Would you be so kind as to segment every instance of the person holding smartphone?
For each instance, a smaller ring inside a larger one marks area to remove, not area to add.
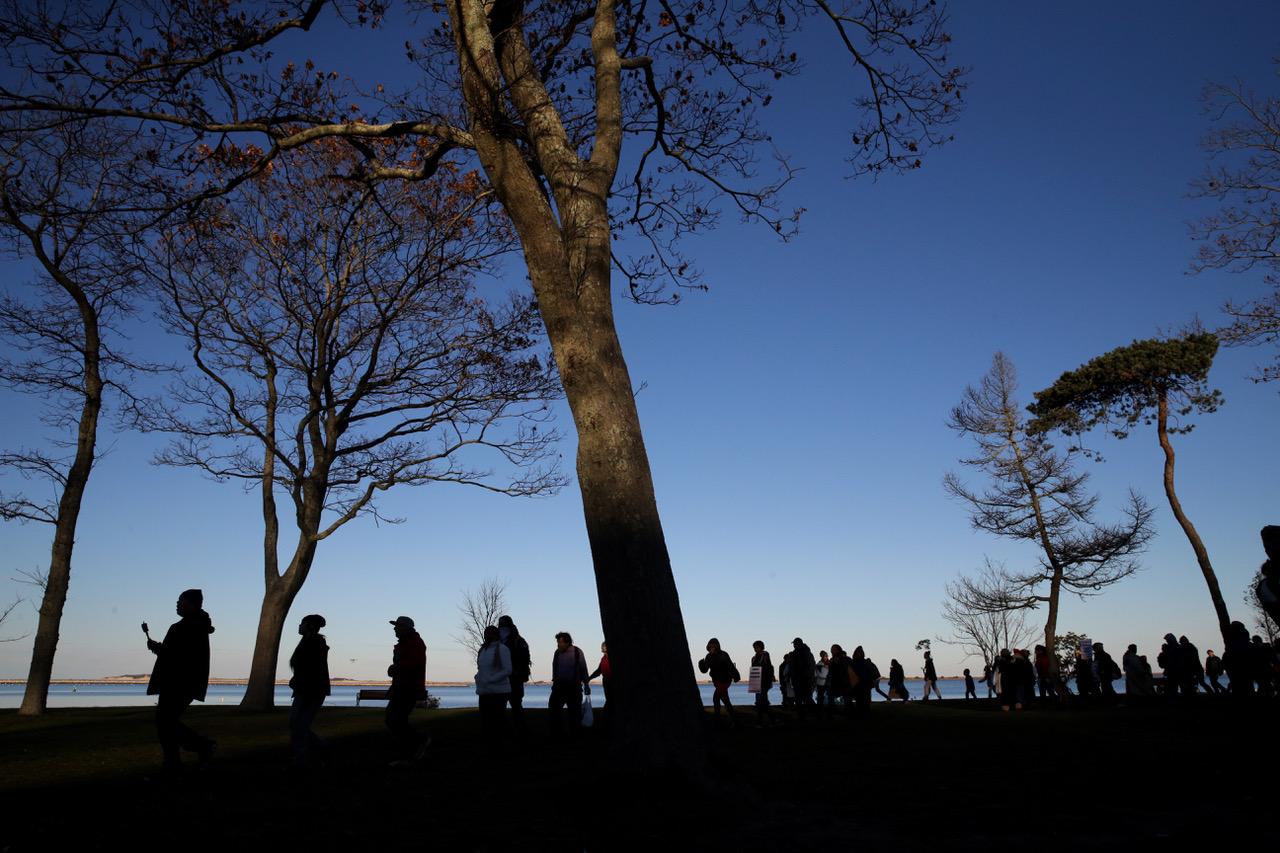
[[[145,622],[142,627],[147,636],[147,647],[157,657],[147,689],[147,695],[157,695],[156,725],[163,756],[163,767],[166,775],[175,776],[182,771],[181,750],[195,751],[199,758],[199,769],[207,765],[216,747],[216,741],[199,735],[182,723],[181,717],[193,701],[204,701],[208,685],[210,661],[209,635],[214,631],[209,614],[202,609],[203,595],[200,589],[188,589],[180,594],[175,606],[179,621],[170,626],[162,642],[151,640]]]

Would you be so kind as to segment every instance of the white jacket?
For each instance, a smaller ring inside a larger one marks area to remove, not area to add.
[[[499,641],[484,645],[478,654],[478,670],[475,676],[476,692],[481,695],[510,693],[509,678],[512,672],[511,658],[509,649]],[[498,653],[496,663],[494,652],[496,644]]]

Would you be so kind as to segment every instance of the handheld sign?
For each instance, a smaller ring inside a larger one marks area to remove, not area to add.
[[[755,694],[761,692],[762,676],[763,670],[762,666],[751,666],[749,672],[749,677],[748,692]]]

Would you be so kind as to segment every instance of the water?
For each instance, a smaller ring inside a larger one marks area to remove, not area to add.
[[[155,696],[146,696],[144,684],[83,684],[75,685],[55,684],[50,687],[48,705],[53,708],[150,706],[155,704]],[[475,708],[478,704],[473,686],[435,686],[427,688],[430,694],[440,698],[440,708]],[[244,695],[244,685],[215,684],[209,686],[205,705],[236,705]],[[344,707],[355,706],[358,686],[335,685],[325,705]],[[525,705],[529,707],[547,707],[551,686],[531,684],[526,686]],[[20,704],[24,686],[20,684],[2,684],[0,688],[0,708],[17,708]],[[938,683],[944,699],[961,699],[964,694],[963,679],[941,678]],[[754,703],[754,696],[748,692],[745,681],[730,687],[731,700],[735,705],[748,706]],[[286,686],[276,686],[275,703],[279,706],[290,705],[292,693]],[[699,684],[703,705],[711,705],[712,688],[711,684]],[[907,688],[914,700],[922,695],[922,682],[907,681]],[[590,697],[597,708],[603,703],[603,693],[597,684]],[[770,699],[776,706],[782,700],[776,687],[770,693]],[[363,702],[362,706],[381,707],[382,702]],[[985,685],[979,684],[979,696],[985,697]],[[884,701],[878,694],[872,693],[873,701]],[[887,689],[887,682],[883,682],[882,689]]]

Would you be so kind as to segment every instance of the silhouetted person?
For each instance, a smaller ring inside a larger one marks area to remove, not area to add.
[[[292,676],[289,683],[293,696],[289,719],[290,737],[294,766],[301,768],[310,765],[324,749],[324,743],[311,729],[320,708],[331,691],[330,678],[327,657],[329,649],[325,637],[319,632],[326,624],[325,618],[317,613],[302,617],[298,629],[301,637],[289,660]]]
[[[557,647],[552,659],[552,687],[549,702],[549,727],[553,737],[562,734],[561,715],[563,710],[568,712],[568,729],[571,734],[578,734],[582,724],[582,696],[590,694],[588,672],[584,653],[573,642],[569,632],[560,632],[555,635]]]
[[[209,636],[214,630],[209,616],[202,608],[203,598],[201,589],[188,589],[180,594],[176,604],[176,612],[180,619],[171,625],[161,643],[147,638],[147,648],[157,656],[147,690],[147,695],[157,695],[156,724],[166,774],[175,775],[181,772],[181,750],[193,751],[198,755],[200,768],[206,766],[216,747],[216,742],[197,734],[181,722],[181,716],[193,701],[204,701],[208,685],[210,653]]]
[[[909,694],[905,685],[905,672],[900,662],[896,659],[891,659],[889,678],[889,691],[890,697],[895,697],[905,701],[909,701]]]
[[[1180,659],[1184,672],[1184,683],[1189,684],[1193,694],[1197,685],[1206,693],[1210,693],[1211,689],[1205,681],[1205,672],[1201,662],[1198,650],[1185,635],[1179,637]]]
[[[721,703],[725,707],[728,720],[731,726],[736,726],[728,691],[731,684],[740,680],[740,674],[729,656],[721,647],[717,638],[711,638],[706,645],[707,655],[699,661],[699,670],[704,674],[709,674],[713,684],[713,707],[715,715],[719,716]]]
[[[1228,627],[1223,658],[1223,665],[1229,680],[1228,688],[1231,695],[1237,697],[1254,695],[1253,682],[1252,661],[1253,653],[1248,631],[1240,621],[1233,621]]]
[[[385,723],[403,757],[392,763],[399,766],[422,759],[431,741],[430,737],[420,737],[408,722],[411,712],[426,694],[425,679],[426,653],[425,644],[415,629],[414,621],[410,617],[401,616],[391,621],[397,641],[393,649],[393,660],[387,671],[392,682],[388,692],[388,702],[385,712]]]
[[[1204,668],[1211,691],[1216,695],[1224,695],[1227,689],[1218,682],[1224,671],[1222,659],[1216,655],[1212,649],[1207,649]]]
[[[609,696],[612,679],[611,665],[607,648],[607,643],[601,642],[601,658],[597,667],[588,677],[588,681],[593,680],[597,677],[601,677],[604,698],[604,702],[601,712],[605,721],[607,721],[610,709],[609,702]]]
[[[849,665],[854,675],[851,686],[855,711],[860,717],[869,713],[874,676],[872,667],[866,657],[862,646],[857,646],[852,654]]]
[[[995,667],[999,680],[999,699],[1002,711],[1009,711],[1015,708],[1021,711],[1021,704],[1018,699],[1019,693],[1018,686],[1019,674],[1013,654],[1009,649],[1002,649],[996,661]]]
[[[1090,659],[1085,657],[1083,651],[1077,650],[1074,665],[1074,675],[1077,687],[1077,693],[1081,698],[1098,696],[1098,688],[1093,671],[1093,663]]]
[[[1106,652],[1103,643],[1097,642],[1093,645],[1094,657],[1094,662],[1096,666],[1099,687],[1102,698],[1113,699],[1117,695],[1112,682],[1122,676],[1122,672],[1110,654]]]
[[[1175,637],[1171,632],[1165,635],[1161,650],[1157,657],[1157,664],[1161,666],[1165,679],[1165,693],[1169,696],[1174,696],[1181,692],[1185,695],[1190,695],[1194,688],[1187,690],[1187,678],[1181,659],[1181,649]]]
[[[531,653],[528,643],[520,634],[511,616],[505,615],[499,617],[497,625],[501,640],[510,653],[512,669],[508,701],[512,710],[512,721],[517,731],[523,731],[524,727],[523,701],[525,686],[531,675]]]
[[[1045,700],[1052,700],[1058,698],[1053,673],[1053,662],[1045,645],[1036,645],[1034,649],[1034,666],[1039,698]]]
[[[798,714],[801,719],[805,717],[807,709],[814,706],[813,696],[815,660],[810,648],[799,636],[793,640],[793,650],[791,654],[791,683]]]
[[[973,699],[977,700],[976,685],[969,669],[965,668],[963,672],[965,684],[965,700]]]
[[[791,652],[785,652],[781,662],[778,667],[778,680],[780,689],[781,705],[785,708],[790,706],[794,700],[794,696],[793,687],[791,681]]]
[[[825,715],[829,672],[829,656],[827,650],[820,650],[818,659],[815,665],[815,677],[816,703],[820,712]]]
[[[1014,669],[1017,679],[1015,690],[1015,705],[1025,705],[1035,696],[1035,690],[1036,674],[1027,649],[1014,649]]]
[[[1146,661],[1145,657],[1139,655],[1136,644],[1130,644],[1122,658],[1126,695],[1130,697],[1142,697],[1154,695],[1154,689],[1151,679],[1150,668]]]
[[[760,667],[761,673],[759,689],[755,696],[755,706],[758,724],[763,726],[765,722],[775,723],[769,697],[769,693],[774,681],[774,667],[762,641],[758,640],[753,643],[754,652],[751,662],[751,667]]]
[[[941,700],[941,694],[937,684],[937,676],[936,669],[930,651],[925,650],[923,657],[923,663],[924,687],[923,700],[927,702],[931,689],[939,700]]]
[[[1280,526],[1269,525],[1261,529],[1261,536],[1267,559],[1260,568],[1261,578],[1255,589],[1259,603],[1270,618],[1276,623],[1280,623]]]
[[[867,664],[871,675],[872,689],[887,701],[890,697],[884,691],[880,686],[883,676],[878,667],[873,660],[867,657]]]
[[[510,649],[501,640],[500,629],[496,626],[487,626],[483,633],[483,644],[477,653],[477,670],[475,681],[483,732],[490,741],[501,738],[505,734],[504,712],[510,697],[511,688],[512,664]]]
[[[1259,695],[1269,698],[1275,694],[1274,682],[1276,674],[1275,657],[1272,647],[1268,644],[1258,635],[1253,635],[1251,645],[1253,653],[1252,662],[1252,671]]]
[[[987,699],[993,698],[996,694],[995,687],[995,668],[993,664],[989,662],[984,664],[984,669],[982,681],[987,687]]]
[[[843,700],[846,716],[853,716],[853,693],[857,677],[851,666],[851,662],[841,646],[834,643],[831,648],[831,653],[828,686],[828,708],[834,707],[837,699]]]

